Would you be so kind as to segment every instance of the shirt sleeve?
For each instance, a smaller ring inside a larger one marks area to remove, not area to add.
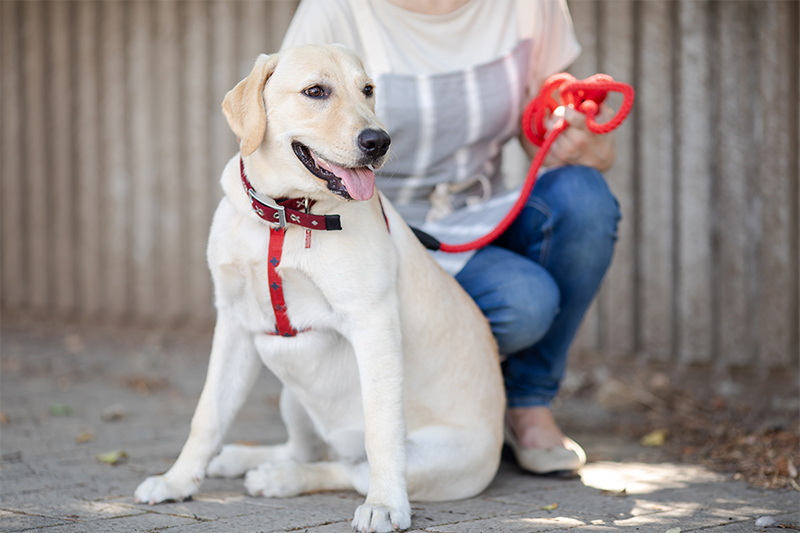
[[[332,44],[337,43],[346,45],[358,54],[362,52],[357,30],[349,0],[302,0],[295,13],[281,45],[281,50],[289,47],[310,44]]]
[[[545,79],[551,75],[565,70],[580,54],[581,48],[574,31],[572,20],[565,0],[542,0],[539,4],[539,8],[532,13],[536,19],[530,22],[534,25],[533,40],[533,46],[530,70],[527,82],[527,99],[534,97]]]

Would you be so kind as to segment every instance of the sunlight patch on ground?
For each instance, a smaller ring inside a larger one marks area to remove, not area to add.
[[[540,530],[543,526],[547,529],[556,528],[571,528],[586,525],[583,521],[572,518],[564,517],[529,518],[507,519],[502,521],[505,523],[504,531],[511,532],[522,531],[529,533],[533,530]]]
[[[85,515],[93,516],[99,516],[105,518],[124,516],[141,513],[143,511],[122,503],[110,502],[83,501],[85,502],[77,502],[78,506]]]
[[[581,479],[585,485],[599,489],[617,492],[624,491],[629,494],[648,494],[660,490],[685,488],[692,484],[705,483],[719,481],[722,477],[701,467],[669,464],[621,463],[602,461],[588,464],[581,469]]]
[[[192,499],[196,501],[214,503],[224,504],[238,502],[245,500],[246,498],[243,494],[228,493],[226,494],[202,494],[193,496]],[[247,498],[247,500],[252,502],[252,498]]]

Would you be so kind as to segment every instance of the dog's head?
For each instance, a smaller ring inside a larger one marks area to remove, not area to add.
[[[226,95],[222,108],[231,128],[241,140],[242,157],[259,152],[273,168],[279,168],[304,178],[304,183],[297,185],[303,191],[326,190],[345,200],[369,200],[374,192],[374,170],[383,164],[390,144],[389,136],[379,123],[374,112],[374,86],[356,55],[341,45],[311,45],[287,49],[277,54],[259,56],[251,73]]]

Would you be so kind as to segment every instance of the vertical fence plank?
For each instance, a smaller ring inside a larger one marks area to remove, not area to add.
[[[581,54],[569,69],[570,73],[578,79],[583,79],[597,72],[598,62],[598,3],[593,0],[573,0],[569,5],[575,31],[582,48]],[[586,313],[571,347],[571,351],[577,353],[583,350],[595,350],[598,346],[599,318],[599,308],[598,299],[595,298]]]
[[[22,107],[21,75],[22,51],[20,29],[21,4],[13,2],[0,2],[0,90],[2,94],[0,101],[0,112],[2,116],[0,123],[0,171],[3,176],[0,180],[2,209],[2,254],[0,295],[3,309],[19,311],[26,305],[24,283],[24,254],[23,241],[25,235],[22,210],[24,191],[22,159]]]
[[[64,318],[76,309],[75,276],[75,242],[73,176],[73,117],[70,103],[73,89],[71,77],[72,66],[71,34],[72,2],[53,2],[49,4],[48,31],[50,37],[48,55],[48,101],[52,102],[50,113],[51,120],[49,141],[51,157],[47,160],[53,196],[52,213],[49,230],[53,236],[50,267],[54,286],[52,299],[57,313]]]
[[[748,227],[748,177],[751,171],[750,155],[752,118],[748,113],[754,106],[747,89],[753,65],[749,61],[749,26],[753,23],[748,2],[720,2],[718,6],[720,93],[720,121],[718,127],[718,199],[717,206],[719,255],[719,342],[721,363],[738,364],[747,362],[751,356],[751,329],[748,305],[750,290],[749,282],[748,246],[750,231]]]
[[[102,251],[104,258],[105,286],[103,292],[104,319],[120,323],[128,310],[129,248],[127,225],[130,214],[128,209],[130,182],[125,150],[127,145],[125,132],[126,116],[126,96],[125,84],[126,74],[125,49],[125,4],[121,2],[102,2],[100,6],[101,18],[101,79],[102,87],[100,96],[101,136],[104,147],[101,154],[101,184],[103,191],[102,212]]]
[[[283,0],[276,2],[270,2],[269,7],[269,28],[267,50],[270,53],[278,51],[299,2],[295,0]]]
[[[77,182],[79,221],[79,283],[81,310],[85,317],[98,317],[100,310],[100,290],[103,280],[100,258],[100,235],[101,229],[100,202],[99,149],[101,140],[98,134],[99,118],[98,114],[99,84],[97,67],[99,50],[98,33],[98,3],[83,0],[76,4],[77,28],[77,75],[76,126],[80,134],[76,136]]]
[[[673,242],[673,190],[672,147],[674,135],[672,91],[672,71],[671,2],[660,0],[640,3],[641,41],[636,45],[640,48],[639,63],[637,122],[641,155],[639,172],[640,184],[640,238],[639,242],[640,272],[640,289],[637,309],[641,317],[641,348],[649,358],[668,359],[673,351],[673,273],[672,264]]]
[[[223,0],[218,0],[211,4],[212,20],[212,49],[211,53],[212,67],[212,93],[209,111],[211,127],[211,169],[215,180],[212,191],[210,208],[214,210],[222,195],[218,180],[226,163],[236,152],[238,148],[233,135],[221,110],[221,104],[225,95],[240,80],[237,65],[236,28],[236,4]]]
[[[606,174],[606,178],[619,203],[623,217],[618,226],[618,238],[612,263],[603,285],[600,300],[602,321],[601,344],[602,350],[612,356],[624,356],[633,354],[635,349],[635,304],[634,279],[635,251],[634,228],[635,215],[634,160],[634,137],[635,110],[623,125],[615,131],[616,157],[614,165]],[[611,75],[615,80],[634,84],[634,35],[633,2],[629,0],[605,0],[601,5],[601,16],[600,27],[604,29],[601,36],[603,53],[599,63],[599,71]]]
[[[678,359],[684,363],[709,361],[712,346],[711,239],[712,226],[711,213],[711,142],[709,135],[711,127],[709,114],[698,112],[708,106],[708,89],[710,81],[709,66],[709,49],[707,41],[708,5],[706,1],[682,0],[679,5],[680,45],[678,49],[679,59],[679,103],[677,107],[676,156],[678,185],[677,212],[678,269],[677,274],[678,308]]]
[[[269,24],[269,9],[272,3],[269,4],[258,0],[242,0],[239,5],[239,21],[240,32],[238,74],[240,79],[249,74],[258,55],[271,52],[270,47],[270,38],[263,29],[265,25]]]
[[[176,323],[184,310],[183,304],[184,280],[183,272],[185,265],[183,256],[185,249],[181,234],[181,188],[180,175],[182,171],[180,155],[180,112],[181,106],[180,81],[181,65],[179,38],[180,4],[176,2],[160,2],[156,4],[157,41],[158,45],[157,64],[156,98],[158,130],[161,136],[158,148],[158,186],[160,231],[159,236],[159,293],[161,316],[168,323]]]
[[[797,272],[792,272],[792,219],[793,189],[791,163],[792,151],[792,117],[784,111],[793,98],[797,98],[797,93],[791,89],[794,84],[792,62],[797,56],[786,43],[796,42],[791,31],[796,29],[791,11],[797,6],[790,3],[772,1],[758,6],[762,16],[759,28],[759,87],[763,127],[758,180],[759,196],[763,206],[761,210],[761,243],[759,256],[759,270],[758,331],[759,349],[758,360],[768,366],[780,366],[789,362],[792,341],[793,311],[796,302]]]
[[[25,55],[23,66],[23,89],[25,126],[24,130],[25,154],[24,175],[27,189],[25,195],[27,235],[25,240],[27,264],[25,268],[28,275],[28,304],[36,315],[45,313],[49,303],[48,248],[50,234],[48,230],[49,206],[53,200],[48,195],[46,158],[42,157],[43,147],[47,146],[46,113],[47,100],[45,94],[46,46],[42,37],[45,33],[45,4],[38,2],[27,2],[22,4],[23,39],[22,44]]]
[[[597,72],[598,62],[598,45],[599,41],[598,28],[598,2],[594,0],[570,0],[568,5],[573,22],[574,30],[582,49],[581,54],[569,68],[569,72],[578,79],[582,79]]]
[[[156,240],[158,213],[156,190],[157,166],[156,140],[154,132],[158,131],[155,116],[157,112],[153,68],[155,63],[153,2],[133,2],[130,6],[129,15],[131,32],[127,57],[129,74],[127,78],[129,115],[131,202],[133,214],[131,219],[132,231],[132,282],[135,288],[132,297],[132,315],[141,323],[154,322],[158,315],[158,290]]]
[[[181,136],[183,143],[183,159],[186,163],[181,174],[186,198],[192,207],[184,212],[185,229],[182,233],[188,244],[186,260],[187,277],[188,313],[194,321],[210,321],[212,317],[211,283],[205,253],[212,212],[208,207],[211,188],[216,182],[209,168],[210,117],[208,113],[210,94],[210,64],[211,50],[209,43],[209,4],[194,2],[186,5],[186,29],[184,44],[183,78],[182,83],[184,121]]]

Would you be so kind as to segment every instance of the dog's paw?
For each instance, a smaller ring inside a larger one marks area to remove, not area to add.
[[[236,445],[224,445],[219,454],[212,459],[209,464],[206,471],[207,476],[211,477],[226,478],[235,478],[243,476],[246,472],[257,465],[253,464],[248,460],[251,454],[250,446]]]
[[[182,501],[190,497],[197,491],[199,483],[192,479],[184,480],[171,478],[166,475],[153,476],[149,477],[138,486],[134,494],[136,503],[147,503],[151,505],[167,501]]]
[[[411,514],[410,507],[407,505],[395,508],[383,505],[365,503],[357,508],[352,523],[353,529],[361,533],[373,532],[380,533],[386,533],[394,531],[408,529],[411,525]]]
[[[270,463],[261,465],[247,472],[245,476],[244,486],[251,496],[259,496],[281,498],[298,496],[304,492],[303,477],[301,470],[302,466],[293,461],[283,461],[278,463]]]

